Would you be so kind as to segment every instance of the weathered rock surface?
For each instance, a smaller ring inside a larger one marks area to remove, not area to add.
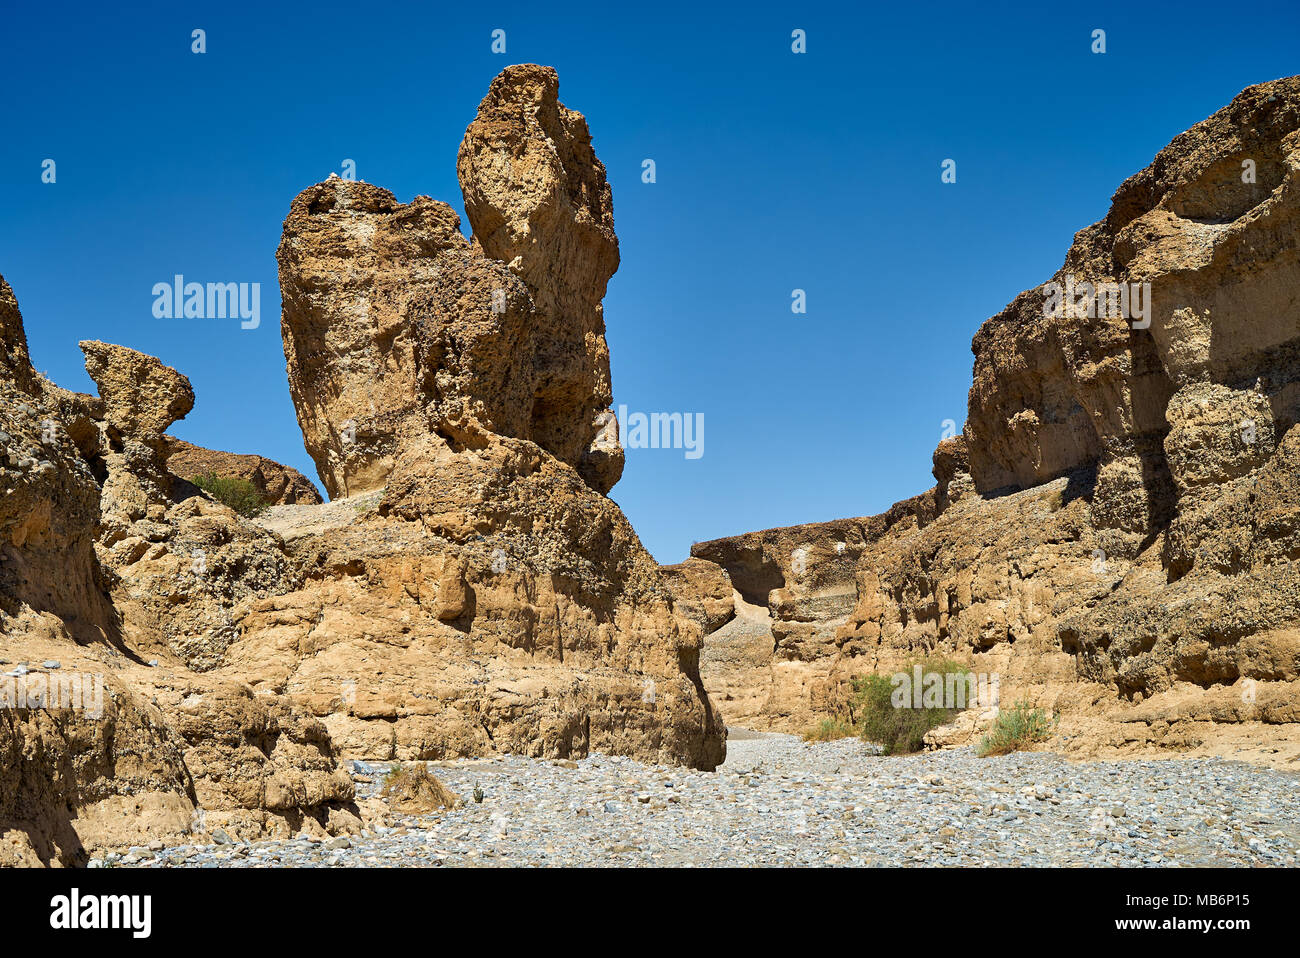
[[[269,505],[296,504],[317,504],[323,501],[315,486],[298,471],[261,456],[253,454],[237,454],[207,449],[168,435],[168,448],[167,469],[173,475],[189,481],[208,474],[245,480],[250,483]]]
[[[609,190],[581,116],[558,105],[554,71],[526,65],[507,69],[494,83],[461,148],[459,170],[475,238],[467,242],[450,207],[422,197],[404,206],[378,187],[334,179],[307,189],[293,202],[279,250],[284,306],[282,325],[292,393],[307,444],[330,496],[348,495],[325,510],[289,506],[271,510],[258,523],[283,540],[299,585],[259,603],[240,621],[240,639],[223,652],[223,667],[309,704],[346,751],[370,758],[436,759],[502,750],[563,758],[593,749],[709,768],[722,761],[724,729],[698,677],[700,626],[675,608],[671,591],[619,509],[603,495],[621,472],[621,448],[610,444],[609,374],[600,301],[617,261]]]
[[[292,204],[278,253],[284,304],[282,326],[291,392],[308,449],[330,497],[358,495],[385,486],[404,450],[433,432],[460,446],[479,441],[480,432],[533,441],[572,467],[599,493],[608,492],[622,472],[622,452],[614,424],[601,300],[618,260],[609,189],[582,117],[558,104],[555,71],[532,65],[506,69],[495,81],[461,147],[459,171],[475,239],[467,242],[451,207],[423,196],[402,205],[385,189],[335,178],[305,190]]]
[[[1247,742],[1272,748],[1278,765],[1300,759],[1300,578],[1296,573],[1300,435],[1300,77],[1251,87],[1220,112],[1175,139],[1149,167],[1120,186],[1106,219],[1079,232],[1054,282],[1151,284],[1149,325],[1093,307],[1093,316],[1046,315],[1047,286],[1024,292],[974,336],[974,380],[964,435],[941,443],[935,454],[936,485],[924,508],[906,507],[915,521],[885,523],[853,549],[857,599],[846,615],[842,568],[813,545],[807,567],[819,585],[809,593],[782,558],[820,526],[776,530],[698,545],[692,553],[726,567],[738,589],[773,612],[774,655],[727,676],[728,695],[763,705],[755,725],[793,730],[846,708],[849,678],[867,672],[889,672],[934,651],[966,660],[976,672],[1000,674],[1003,703],[1023,698],[1055,711],[1060,719],[1052,746],[1092,755],[1158,747],[1210,751]],[[772,678],[777,662],[809,650],[810,675],[787,692]],[[705,639],[704,674],[709,683],[710,646],[726,628]]]
[[[64,391],[37,376],[26,361],[25,338],[15,302],[3,316],[9,366],[0,380],[0,438],[6,448],[0,502],[0,623],[4,658],[0,689],[0,864],[82,863],[93,849],[192,835],[221,824],[235,834],[287,833],[304,828],[355,828],[351,786],[320,723],[278,695],[256,696],[244,682],[206,678],[186,669],[168,647],[167,631],[200,627],[192,611],[214,600],[196,600],[174,575],[134,576],[142,566],[161,567],[178,547],[176,510],[212,507],[239,525],[231,511],[201,498],[187,506],[171,499],[175,483],[165,470],[163,430],[194,404],[188,380],[151,357],[104,343],[83,343],[88,368],[101,387],[100,399]],[[190,566],[189,554],[172,564]]]
[[[929,522],[934,516],[934,492],[897,504],[886,514],[772,529],[694,544],[689,562],[664,569],[671,574],[686,565],[698,569],[713,567],[734,585],[735,619],[707,632],[701,661],[704,681],[732,724],[751,729],[803,728],[828,707],[821,686],[839,652],[835,631],[848,620],[857,600],[856,569],[865,549],[897,526],[912,527]],[[690,608],[710,599],[718,586],[700,570],[687,577],[677,573],[671,579],[681,604]]]
[[[623,451],[616,438],[602,301],[608,281],[619,265],[618,241],[613,228],[612,198],[604,167],[595,156],[585,118],[558,103],[558,77],[550,67],[527,65],[507,69],[494,80],[462,142],[456,166],[476,242],[488,257],[505,264],[526,283],[546,334],[537,341],[534,357],[535,390],[530,438],[573,466],[594,489],[608,493],[623,470]]]
[[[1165,440],[1186,402],[1174,394],[1217,385],[1219,398],[1254,392],[1269,405],[1278,436],[1296,422],[1300,406],[1299,307],[1300,259],[1297,255],[1297,151],[1300,147],[1300,77],[1249,87],[1226,108],[1174,139],[1146,169],[1122,183],[1105,219],[1078,233],[1055,282],[1150,284],[1148,328],[1137,328],[1117,310],[1092,304],[1093,317],[1044,316],[1046,285],[1025,292],[983,326],[974,340],[975,370],[966,430],[972,478],[982,493],[1005,487],[1026,487],[1088,466],[1099,473],[1092,509],[1099,528],[1112,529],[1111,549],[1132,552],[1173,518],[1180,495]],[[1239,412],[1260,404],[1243,396]]]
[[[505,266],[480,255],[459,232],[459,217],[445,204],[423,197],[402,205],[385,189],[335,178],[301,192],[292,204],[278,253],[284,302],[282,327],[291,393],[309,452],[330,498],[356,495],[384,487],[404,448],[435,431],[456,442],[469,442],[478,431],[528,437],[534,408],[530,358],[533,348],[532,304],[523,285]]]
[[[662,567],[662,572],[675,600],[678,609],[697,623],[706,635],[714,632],[732,619],[736,613],[733,584],[726,570],[714,563],[699,559],[691,558],[682,563]]]
[[[279,254],[285,301],[283,327],[291,390],[308,449],[334,502],[322,503],[302,477],[264,459],[203,450],[165,435],[196,401],[188,379],[150,355],[96,341],[81,344],[98,398],[61,390],[34,373],[13,291],[0,280],[0,626],[5,641],[0,712],[0,864],[80,863],[97,850],[162,839],[356,832],[362,814],[338,757],[433,759],[508,752],[565,758],[595,750],[711,769],[725,758],[725,729],[698,676],[701,624],[678,608],[663,576],[616,505],[603,495],[620,475],[600,301],[617,261],[608,187],[581,116],[558,105],[553,71],[520,66],[497,79],[460,155],[471,220],[492,234],[466,241],[449,206],[422,197],[404,206],[380,188],[335,179],[305,190],[292,204]],[[185,481],[206,471],[247,479],[277,505],[251,521]],[[101,709],[57,695],[63,675],[102,690]],[[484,150],[511,149],[517,160],[507,176]]]

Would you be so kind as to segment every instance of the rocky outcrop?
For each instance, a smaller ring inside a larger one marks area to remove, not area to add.
[[[15,295],[9,284],[0,276],[0,382],[17,392],[32,395],[39,391],[39,384],[34,370],[31,365],[25,331]]]
[[[248,481],[268,505],[298,504],[317,504],[323,501],[316,487],[298,471],[261,456],[253,454],[237,454],[206,449],[168,435],[167,469],[172,475],[191,482],[205,474]]]
[[[622,454],[612,413],[608,355],[600,300],[618,261],[609,188],[581,116],[558,104],[556,76],[548,67],[510,67],[494,83],[461,147],[459,170],[475,241],[463,238],[458,217],[447,204],[423,197],[402,205],[385,189],[335,178],[305,190],[292,204],[278,253],[284,303],[283,332],[290,388],[309,453],[330,496],[353,496],[387,484],[404,451],[433,433],[460,447],[478,442],[482,433],[532,441],[574,467],[596,492],[607,493],[621,474]]]
[[[330,498],[362,494],[385,486],[403,451],[435,431],[458,443],[470,443],[479,432],[528,437],[534,405],[531,363],[534,329],[527,289],[503,264],[485,258],[459,233],[459,217],[445,204],[423,197],[402,205],[386,189],[336,178],[305,190],[293,201],[278,252],[284,307],[282,328],[291,394],[307,448]]]
[[[0,437],[6,449],[0,500],[0,632],[4,636],[0,707],[0,864],[79,864],[95,849],[201,834],[221,825],[236,835],[355,829],[352,787],[321,724],[283,697],[255,694],[243,681],[203,676],[185,666],[167,638],[202,628],[196,609],[222,600],[195,597],[174,572],[193,566],[179,512],[212,509],[229,528],[242,521],[227,509],[200,497],[187,504],[172,499],[176,483],[166,471],[164,430],[194,404],[188,380],[152,357],[106,343],[83,343],[88,369],[99,382],[100,398],[68,392],[48,383],[27,365],[21,319],[6,285],[8,304],[3,318],[9,367],[0,378]],[[150,577],[136,573],[167,565],[170,573]]]
[[[170,500],[172,480],[165,466],[168,448],[164,433],[167,427],[193,410],[194,394],[189,379],[152,357],[127,348],[88,340],[79,344],[86,358],[86,369],[99,388],[100,406],[98,453],[107,471],[102,498],[102,521],[121,525],[145,519],[150,505],[159,506]]]
[[[689,609],[713,600],[718,591],[716,576],[724,574],[734,587],[735,618],[706,630],[701,671],[707,688],[714,694],[732,725],[761,730],[802,729],[829,706],[825,699],[825,680],[838,657],[837,629],[847,621],[857,601],[856,571],[864,550],[897,527],[916,528],[934,519],[934,491],[899,504],[881,515],[777,528],[693,544],[692,558],[680,566],[665,567],[681,604]],[[711,566],[716,571],[712,577],[701,571]]]
[[[979,491],[1030,486],[1084,467],[1098,472],[1092,511],[1112,550],[1132,554],[1174,517],[1180,495],[1165,445],[1176,415],[1186,412],[1189,392],[1202,394],[1209,383],[1221,387],[1218,395],[1246,413],[1252,392],[1269,405],[1279,435],[1297,420],[1300,368],[1295,346],[1300,330],[1296,291],[1300,278],[1297,244],[1296,159],[1300,141],[1300,79],[1292,78],[1250,88],[1213,116],[1177,137],[1142,171],[1120,185],[1105,219],[1079,232],[1053,282],[1075,291],[1075,310],[1054,309],[1050,284],[1027,291],[981,328],[974,341],[975,371],[966,430],[972,476]],[[1085,296],[1087,283],[1099,293],[1109,284],[1123,285],[1123,302]]]
[[[1024,698],[1059,714],[1053,746],[1081,754],[1117,754],[1153,748],[1217,751],[1278,765],[1300,758],[1300,581],[1295,572],[1300,393],[1300,77],[1251,87],[1220,112],[1178,137],[1145,169],[1120,185],[1106,219],[1078,233],[1062,267],[1045,285],[1023,293],[977,332],[969,414],[963,435],[941,443],[935,454],[936,487],[914,522],[891,522],[854,552],[856,599],[850,612],[794,601],[818,635],[833,625],[834,639],[793,706],[774,718],[767,704],[755,724],[794,729],[807,718],[846,712],[850,679],[865,672],[891,672],[920,656],[937,653],[967,661],[976,672],[999,675],[1002,702]],[[781,530],[696,546],[692,553],[724,564],[739,588],[749,575],[752,601],[766,589],[777,614],[791,578],[780,558],[804,533]],[[732,693],[755,702],[775,684],[754,662],[747,687],[731,678]],[[1073,298],[1078,313],[1056,308]]]
[[[224,667],[308,704],[346,751],[374,758],[443,758],[502,750],[557,757],[580,756],[593,749],[709,768],[722,761],[724,729],[698,677],[700,626],[675,608],[672,593],[620,510],[604,494],[621,472],[621,450],[610,437],[608,357],[599,300],[617,263],[609,190],[581,116],[559,105],[553,70],[512,66],[495,80],[461,148],[459,170],[475,237],[466,242],[450,207],[424,197],[404,205],[380,188],[336,179],[308,188],[292,203],[279,252],[284,305],[282,324],[292,393],[309,452],[331,497],[348,496],[325,510],[288,506],[270,510],[258,523],[283,540],[300,586],[259,602],[240,623],[240,639],[223,652]]]
[[[154,357],[104,342],[81,343],[98,398],[61,390],[33,372],[13,291],[0,280],[0,619],[6,667],[0,697],[0,863],[80,863],[94,850],[222,828],[233,836],[356,830],[360,813],[340,757],[434,759],[505,751],[560,758],[597,750],[712,769],[725,757],[725,729],[699,678],[700,622],[677,606],[663,575],[607,492],[621,472],[600,301],[617,261],[609,190],[582,117],[559,105],[553,70],[518,66],[496,80],[461,149],[462,178],[476,238],[466,241],[449,206],[421,197],[403,206],[381,188],[335,179],[307,189],[292,204],[279,252],[289,381],[307,447],[334,502],[322,503],[303,477],[260,457],[211,452],[165,434],[196,402],[189,380]],[[249,480],[273,506],[252,520],[215,501],[187,480],[209,472]],[[64,695],[63,676],[103,692],[95,708]],[[708,616],[717,615],[729,593],[710,598]],[[500,150],[516,158],[505,170],[493,164]]]
[[[736,611],[733,584],[727,571],[715,563],[692,557],[682,563],[662,567],[661,571],[673,595],[677,608],[700,626],[704,635],[712,634],[735,617]]]
[[[80,396],[50,387],[29,365],[21,318],[9,287],[0,280],[0,293],[8,367],[0,378],[0,505],[0,628],[7,635],[33,629],[65,635],[78,643],[116,641],[114,611],[103,592],[101,575],[94,553],[94,530],[100,514],[100,488],[95,473],[102,468],[102,460],[87,461],[77,443],[94,444],[97,431],[91,416],[94,402],[82,403]]]
[[[574,467],[593,488],[607,493],[619,479],[623,468],[623,449],[617,442],[602,302],[608,281],[619,265],[618,241],[613,228],[612,198],[604,167],[594,154],[585,118],[558,102],[558,78],[552,68],[527,65],[504,70],[493,82],[462,142],[456,166],[476,243],[488,257],[505,264],[526,283],[544,333],[535,343],[533,407],[529,437]]]

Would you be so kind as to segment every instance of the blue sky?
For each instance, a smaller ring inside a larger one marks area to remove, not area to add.
[[[454,171],[458,143],[492,77],[509,63],[540,62],[558,68],[563,102],[585,114],[612,185],[622,261],[605,301],[616,403],[635,411],[704,413],[704,456],[688,460],[682,450],[629,450],[625,476],[612,493],[657,559],[678,562],[695,541],[772,526],[875,513],[930,486],[930,456],[945,419],[964,420],[971,369],[970,338],[983,320],[1058,268],[1075,231],[1103,216],[1113,190],[1175,135],[1229,102],[1244,86],[1300,72],[1300,4],[1131,3],[821,5],[796,3],[598,5],[318,2],[292,11],[286,3],[26,4],[9,8],[0,40],[0,179],[5,187],[0,269],[19,297],[35,365],[65,387],[93,392],[76,341],[93,337],[153,353],[192,378],[197,406],[172,432],[207,447],[267,455],[317,478],[301,442],[285,379],[274,252],[292,196],[355,159],[358,177],[392,190],[402,202],[424,193],[463,209]],[[154,319],[151,288],[178,273],[199,281],[262,283],[262,326],[241,331],[238,321]],[[192,29],[207,31],[207,53],[191,54]],[[791,290],[806,290],[807,314],[791,313]],[[941,161],[957,161],[957,183],[941,183]],[[807,54],[791,53],[793,29],[806,30]],[[506,30],[506,55],[491,53],[491,32]],[[657,183],[641,183],[643,159],[655,159]],[[1107,53],[1090,52],[1095,28],[1106,30]],[[56,183],[41,183],[41,162],[56,160]]]

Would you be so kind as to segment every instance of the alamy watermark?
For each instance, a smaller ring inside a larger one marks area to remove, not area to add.
[[[67,895],[55,895],[50,901],[50,927],[55,930],[130,930],[134,939],[150,938],[151,933],[152,897],[146,894],[83,894],[74,886]]]
[[[606,426],[618,428],[618,443],[625,449],[683,449],[687,460],[700,459],[704,453],[704,413],[656,412],[647,414],[642,412],[629,413],[626,405],[619,405],[617,424],[611,420]]]
[[[1133,329],[1147,329],[1151,326],[1152,304],[1151,283],[1077,282],[1073,274],[1066,274],[1064,284],[1054,281],[1044,284],[1044,317],[1051,318],[1094,319],[1099,318],[1116,318],[1129,320]]]
[[[0,709],[67,709],[83,712],[89,719],[99,719],[103,716],[104,675],[96,673],[28,672],[21,666],[0,676]]]
[[[175,274],[172,283],[159,282],[152,287],[154,317],[161,319],[216,319],[239,318],[243,329],[257,329],[260,324],[260,283],[208,283],[186,282],[183,275]]]

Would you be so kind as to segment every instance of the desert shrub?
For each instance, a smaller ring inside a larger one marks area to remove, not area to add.
[[[999,712],[992,728],[981,740],[976,753],[982,757],[1002,755],[1024,749],[1035,743],[1043,741],[1050,737],[1053,723],[1041,709],[1033,708],[1026,702],[1019,702],[1010,709]]]
[[[214,473],[206,473],[193,479],[194,484],[218,501],[240,514],[250,518],[259,514],[267,508],[267,502],[250,481],[233,477],[218,476]]]
[[[943,658],[925,658],[913,662],[898,673],[907,675],[908,681],[901,692],[899,681],[892,675],[875,674],[862,677],[854,681],[854,703],[859,733],[864,740],[879,744],[886,754],[902,754],[920,751],[924,746],[923,736],[931,729],[951,722],[964,708],[927,705],[916,707],[910,692],[916,666],[920,665],[923,675],[937,674],[942,676],[945,690],[963,681],[970,671],[966,667]]]
[[[859,731],[854,724],[839,717],[824,719],[815,726],[811,727],[803,733],[804,740],[810,742],[827,742],[857,735]]]
[[[425,764],[417,763],[409,766],[398,763],[392,767],[385,776],[381,793],[395,807],[402,811],[426,812],[436,808],[454,808],[458,802],[457,796],[449,790],[430,772]]]

